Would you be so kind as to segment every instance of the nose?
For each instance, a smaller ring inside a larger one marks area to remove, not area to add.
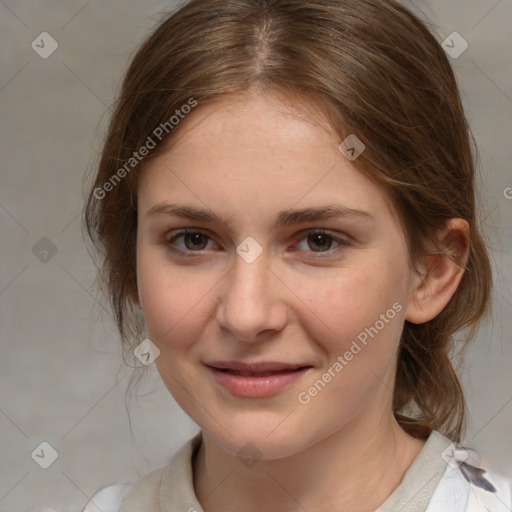
[[[286,286],[269,266],[268,259],[264,252],[254,261],[249,263],[236,253],[233,266],[222,282],[220,290],[220,299],[217,309],[217,321],[219,325],[230,333],[233,338],[241,342],[250,343],[258,342],[274,333],[281,331],[287,322],[287,308],[285,300]]]

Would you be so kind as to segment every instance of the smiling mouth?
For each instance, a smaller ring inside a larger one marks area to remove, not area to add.
[[[256,363],[251,365],[239,362],[232,362],[228,363],[216,363],[214,365],[205,364],[216,381],[224,390],[234,396],[244,398],[266,398],[277,394],[291,386],[311,371],[313,367],[310,365],[298,365],[266,362],[262,363]]]
[[[244,377],[265,377],[274,375],[285,374],[296,372],[311,367],[309,366],[304,366],[298,368],[292,369],[288,369],[272,371],[258,372],[241,371],[237,370],[216,368],[215,369],[222,372]]]

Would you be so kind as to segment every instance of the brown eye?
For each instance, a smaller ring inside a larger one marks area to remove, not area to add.
[[[314,233],[316,234],[308,235],[308,241],[312,242],[307,245],[311,248],[319,248],[320,252],[324,252],[330,248],[332,244],[333,238],[323,233]]]
[[[194,250],[192,249],[197,249],[201,250],[205,248],[208,237],[200,232],[195,233],[185,233],[184,238],[185,246],[189,249]]]
[[[298,245],[299,249],[298,250],[311,253],[327,253],[332,254],[337,252],[341,249],[350,245],[350,241],[346,239],[335,236],[323,231],[316,231],[308,233],[305,237],[303,237]],[[337,245],[333,248],[333,243]]]
[[[210,239],[211,238],[201,231],[182,231],[169,239],[166,243],[170,250],[177,252],[192,252],[204,250],[207,246],[207,244]],[[175,242],[179,239],[183,239],[183,246],[179,247]]]

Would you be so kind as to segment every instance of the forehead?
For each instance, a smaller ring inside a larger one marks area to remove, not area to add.
[[[284,103],[275,98],[256,93],[200,105],[180,122],[179,129],[158,148],[158,155],[147,162],[140,180],[138,193],[141,206],[146,211],[156,204],[167,200],[173,202],[183,201],[215,210],[224,210],[227,216],[233,213],[232,208],[238,211],[275,212],[294,206],[303,207],[325,204],[341,204],[348,208],[370,210],[377,214],[383,210],[394,216],[391,204],[383,190],[359,171],[339,150],[340,139],[323,117],[313,110]]]

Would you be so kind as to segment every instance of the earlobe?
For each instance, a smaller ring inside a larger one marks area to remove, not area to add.
[[[449,220],[439,235],[440,250],[425,257],[424,268],[424,274],[415,279],[406,310],[405,319],[411,323],[420,324],[430,321],[441,313],[457,290],[464,273],[469,251],[469,224],[463,219],[454,218]]]

